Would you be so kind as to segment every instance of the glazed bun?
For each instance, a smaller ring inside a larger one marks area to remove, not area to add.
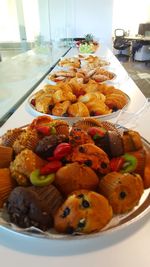
[[[65,195],[67,195],[76,190],[82,189],[95,190],[99,182],[99,180],[97,176],[93,170],[87,166],[83,165],[78,164],[80,163],[74,162],[76,163],[71,163],[66,165],[66,166],[61,167],[56,173],[55,182],[56,187]]]

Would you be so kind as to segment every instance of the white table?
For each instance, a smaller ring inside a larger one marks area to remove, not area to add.
[[[73,267],[77,266],[96,267],[102,266],[103,267],[119,267],[117,266],[126,267],[146,267],[150,266],[149,244],[150,226],[149,213],[146,216],[122,229],[103,235],[98,238],[92,238],[83,240],[63,241],[49,240],[20,235],[0,228],[0,254],[1,266],[8,267],[14,267],[23,266],[21,267],[32,266],[40,267],[42,266],[46,267],[50,266],[57,267],[63,266],[68,267],[72,266]],[[145,102],[145,98],[133,81],[129,78],[126,82],[120,84],[125,92],[131,97],[131,102],[129,106],[128,111],[136,112]],[[26,100],[20,107],[8,120],[1,129],[1,134],[5,132],[8,129],[20,126],[30,122],[34,118],[25,110],[26,104]],[[141,116],[135,127],[141,134],[144,137],[150,142],[150,129],[149,125],[150,111],[149,107]],[[124,69],[110,51],[101,48],[97,53],[102,56],[109,56],[113,68],[119,71],[124,71]],[[71,56],[77,53],[76,49],[72,49],[67,56]],[[36,90],[37,90],[43,85],[41,84]]]

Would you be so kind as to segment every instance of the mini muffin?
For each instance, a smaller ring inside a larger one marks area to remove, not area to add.
[[[0,208],[2,208],[4,203],[5,203],[10,193],[13,189],[15,186],[15,182],[13,178],[11,176],[9,168],[2,168],[4,169],[0,169]]]
[[[70,130],[69,141],[71,144],[71,145],[75,147],[75,146],[87,143],[93,143],[94,145],[94,142],[90,136],[87,132],[79,128],[72,127],[71,132]]]
[[[0,146],[0,168],[5,168],[9,167],[11,160],[12,162],[13,156],[13,151],[12,147]]]
[[[135,151],[142,148],[143,146],[141,137],[139,133],[135,131],[131,130],[126,130],[128,131],[124,131],[123,134],[122,138],[123,138],[124,151],[127,152],[131,151]]]
[[[11,222],[14,223],[20,227],[25,228],[32,226],[34,226],[44,231],[48,229],[53,226],[53,217],[57,210],[62,204],[63,203],[63,199],[61,195],[57,189],[52,185],[47,185],[49,186],[40,187],[36,187],[32,186],[27,188],[19,186],[14,189],[11,193],[8,199],[7,204],[7,209],[10,219]]]
[[[45,161],[35,154],[35,153],[28,149],[24,149],[21,153],[16,156],[15,160],[11,162],[10,167],[11,174],[14,179],[16,180],[19,185],[28,185],[29,183],[29,179],[31,172],[35,170],[36,169],[40,168],[45,165]],[[25,178],[22,180],[23,176]]]
[[[146,155],[145,165],[144,174],[142,178],[143,178],[144,188],[147,189],[145,188],[150,188],[150,152],[149,148],[146,147],[145,149]]]
[[[52,120],[54,121],[50,123],[50,126],[54,127],[56,131],[56,134],[59,135],[65,135],[67,138],[69,135],[69,125],[66,121],[62,120]]]
[[[111,172],[105,176],[100,180],[99,187],[99,192],[103,195],[108,199],[111,206],[112,206],[114,214],[119,214],[127,212],[134,208],[138,203],[143,193],[144,188],[143,187],[143,182],[141,176],[137,174],[133,174],[127,173],[122,174],[117,172]]]
[[[121,155],[124,154],[124,149],[122,137],[119,132],[115,131],[107,131],[103,137],[99,138],[97,138],[94,140],[96,145],[104,150],[109,156],[110,157],[116,157]]]
[[[26,149],[30,149],[30,150],[34,151],[35,148],[39,140],[39,137],[37,132],[34,128],[33,130],[31,129],[27,129],[27,130],[21,133],[16,141],[14,142],[13,147],[14,150],[16,154],[19,154],[22,150]]]
[[[1,138],[1,140],[0,144],[3,146],[12,147],[14,142],[17,140],[20,135],[24,130],[20,128],[14,128],[16,129],[8,130]]]
[[[110,221],[112,217],[112,209],[107,199],[103,196],[97,193],[92,191],[83,190],[79,190],[74,192],[68,197],[64,203],[58,210],[54,217],[54,227],[58,232],[70,234],[77,233],[89,234],[90,233],[97,232],[103,228]]]
[[[79,128],[85,131],[86,131],[91,127],[101,127],[101,121],[97,120],[93,118],[85,118],[81,120],[79,120],[73,124],[74,129],[75,128]]]
[[[98,174],[106,174],[109,172],[110,168],[109,164],[110,162],[108,157],[106,153],[100,148],[93,144],[89,143],[81,145],[80,145],[74,149],[72,154],[71,157],[71,161],[73,162],[77,162],[85,164],[90,167],[94,170],[97,171]]]
[[[99,181],[98,177],[94,171],[89,167],[82,164],[80,164],[76,162],[68,164],[67,164],[59,169],[56,173],[55,180],[54,182],[56,186],[64,195],[67,195],[76,190],[80,189],[95,190],[98,185]]]
[[[36,129],[37,126],[47,125],[48,124],[54,120],[49,116],[43,115],[44,116],[39,116],[32,121],[30,125],[28,125],[28,129]]]
[[[133,171],[136,173],[140,174],[141,176],[142,177],[143,177],[146,163],[146,153],[145,149],[140,149],[132,152],[128,152],[127,154],[132,155],[137,159],[137,165],[135,170]]]
[[[38,142],[38,143],[35,149],[36,154],[45,159],[53,155],[53,152],[57,145],[61,143],[66,142],[68,141],[68,137],[64,136],[66,135],[54,135],[46,136]]]

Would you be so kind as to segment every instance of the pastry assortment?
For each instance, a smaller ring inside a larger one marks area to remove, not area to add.
[[[21,228],[27,228],[33,226],[45,231],[51,231],[53,228],[57,233],[70,234],[88,234],[100,231],[117,215],[126,213],[134,209],[139,202],[144,191],[150,187],[150,152],[145,146],[138,132],[131,130],[125,130],[119,131],[112,123],[89,118],[78,121],[70,128],[67,122],[62,120],[54,120],[48,116],[40,116],[33,120],[26,128],[10,130],[5,133],[1,138],[0,151],[0,160],[1,164],[0,169],[0,208],[6,210],[10,221]]]
[[[111,85],[98,83],[90,79],[85,84],[83,77],[78,78],[74,77],[68,82],[60,82],[56,85],[46,85],[39,91],[32,96],[30,102],[31,106],[37,111],[41,113],[47,114],[59,117],[85,117],[105,115],[110,114],[123,108],[128,104],[128,99],[127,95],[120,90],[115,87]]]
[[[83,83],[90,81],[88,80],[90,79],[100,83],[114,79],[116,75],[114,73],[99,67],[95,68],[91,67],[91,64],[89,64],[85,66],[78,70],[77,69],[73,69],[58,71],[51,73],[53,74],[48,75],[48,79],[56,83],[63,82],[68,82],[73,78],[83,78]]]
[[[73,118],[80,117],[107,116],[115,112],[124,108],[128,104],[129,100],[128,96],[124,92],[112,85],[106,82],[113,80],[116,76],[116,74],[103,68],[110,63],[106,61],[95,55],[91,55],[85,56],[80,54],[76,57],[64,58],[60,60],[58,65],[63,68],[57,70],[50,73],[47,77],[48,80],[50,80],[50,84],[45,84],[40,90],[30,97],[29,102],[29,107],[39,115],[48,114],[57,117],[57,118],[64,117],[65,120]]]

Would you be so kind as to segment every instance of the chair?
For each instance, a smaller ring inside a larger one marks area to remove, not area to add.
[[[133,49],[133,57],[135,61],[141,61],[145,62],[145,63],[150,61],[150,41],[146,41],[142,40],[144,41],[137,42],[134,44]],[[139,34],[146,37],[146,36],[150,36],[150,23],[142,23],[144,24],[139,24],[138,34]]]
[[[119,51],[119,55],[121,55],[130,56],[130,52],[131,42],[127,40],[123,37],[125,37],[125,31],[122,29],[115,29],[115,37],[114,41],[113,46],[115,49],[116,50],[120,50]],[[117,52],[118,55],[118,51]]]

